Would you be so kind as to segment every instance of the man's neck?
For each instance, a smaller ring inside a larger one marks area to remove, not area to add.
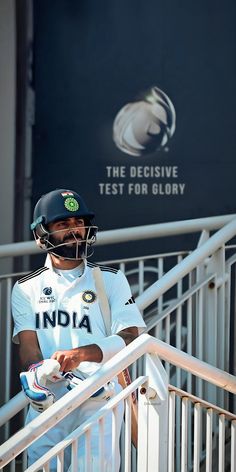
[[[58,257],[57,257],[52,254],[50,254],[50,257],[52,262],[52,266],[56,268],[56,269],[67,270],[73,269],[79,266],[83,261],[82,259],[74,260],[65,259]]]

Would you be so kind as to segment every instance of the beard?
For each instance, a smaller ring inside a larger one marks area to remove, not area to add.
[[[78,242],[73,243],[64,241],[63,242],[65,245],[57,247],[58,244],[63,244],[58,239],[52,236],[50,238],[50,242],[54,247],[49,250],[49,252],[53,253],[55,255],[64,259],[73,259],[75,260],[84,258],[86,253],[86,242],[81,242],[78,238]]]

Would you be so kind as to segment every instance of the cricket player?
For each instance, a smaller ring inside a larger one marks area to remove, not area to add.
[[[19,344],[19,352],[22,369],[20,376],[21,385],[30,402],[27,418],[27,423],[68,392],[68,388],[92,375],[96,371],[107,361],[128,344],[145,328],[145,324],[132,296],[129,284],[124,274],[119,270],[101,265],[102,274],[111,312],[111,335],[107,337],[103,318],[100,308],[93,275],[94,264],[87,261],[96,238],[97,227],[93,223],[94,213],[89,211],[82,197],[74,191],[62,189],[56,189],[42,196],[36,204],[31,228],[37,245],[47,252],[45,265],[20,279],[13,287],[12,296],[12,310],[14,321],[13,341]],[[28,449],[28,466],[34,462],[104,405],[110,397],[119,392],[121,388],[116,379],[113,379],[78,408],[35,442]],[[112,433],[111,414],[105,418],[105,447],[104,472],[111,471],[111,443]],[[93,427],[91,438],[91,462],[93,471],[98,471],[98,428]],[[78,447],[79,471],[85,470],[85,445],[82,439]],[[65,459],[65,471],[70,467],[70,455],[68,450]],[[123,405],[119,406],[119,428],[121,428],[123,413]],[[51,471],[56,471],[56,461],[51,461]]]

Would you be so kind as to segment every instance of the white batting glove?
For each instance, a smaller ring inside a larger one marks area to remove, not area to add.
[[[92,395],[91,394],[91,398],[98,397],[101,399],[108,400],[115,395],[115,385],[113,381],[109,381],[108,383],[103,386]],[[68,384],[67,389],[71,390],[79,385],[80,386],[82,386],[83,382],[84,379],[79,377],[79,376],[74,374],[73,372],[69,371],[70,372],[63,373],[63,378],[67,380]]]
[[[62,376],[59,370],[61,365],[56,360],[52,359],[46,359],[30,366],[27,372],[20,372],[20,379],[23,391],[29,400],[31,405],[36,411],[41,412],[45,410],[55,402],[55,397],[53,393],[46,386],[47,381],[56,382],[62,380]]]

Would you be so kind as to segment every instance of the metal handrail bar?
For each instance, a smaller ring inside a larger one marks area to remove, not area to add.
[[[203,407],[207,409],[211,409],[216,413],[220,415],[221,414],[225,415],[225,418],[229,420],[230,421],[235,421],[236,419],[236,415],[211,403],[204,400],[190,393],[176,387],[170,384],[169,384],[168,388],[169,392],[170,392],[174,391],[178,396],[182,398],[186,398],[192,402],[193,403],[198,403]]]
[[[19,272],[15,272],[6,274],[1,274],[0,277],[0,281],[5,279],[17,277],[18,278],[28,274],[30,272],[28,271],[23,271]]]
[[[226,260],[226,265],[230,267],[232,265],[236,262],[236,254],[233,254],[231,257]]]
[[[215,230],[220,228],[236,217],[236,214],[231,214],[214,217],[210,217],[188,220],[179,221],[149,225],[145,225],[119,229],[110,230],[98,232],[96,245],[103,245],[134,241],[163,237],[168,236],[173,236],[201,231],[202,229],[209,230]],[[17,242],[0,246],[0,258],[5,257],[10,257],[21,256],[29,254],[38,254],[42,252],[37,246],[34,241],[28,241],[24,242]]]
[[[108,403],[103,406],[87,420],[79,426],[73,431],[64,439],[58,443],[34,463],[31,467],[27,468],[27,472],[43,467],[43,465],[54,457],[59,453],[62,448],[64,449],[73,443],[74,440],[78,438],[88,430],[91,428],[91,424],[99,421],[103,417],[107,415],[120,401],[127,399],[128,396],[137,390],[138,387],[142,385],[148,380],[148,376],[140,376],[133,381],[130,385],[126,387],[121,391],[114,397],[110,399]]]
[[[27,406],[29,402],[27,398],[22,391],[21,391],[5,403],[0,409],[0,427],[3,425],[13,417],[20,411]]]
[[[187,256],[179,263],[171,269],[156,282],[149,287],[140,295],[135,299],[140,309],[144,309],[152,303],[166,291],[172,287],[182,278],[203,262],[206,258],[216,251],[229,240],[235,236],[236,232],[236,218],[218,231],[199,247]]]
[[[218,229],[229,222],[236,217],[236,213],[231,215],[224,215],[215,217],[203,218],[192,220],[174,221],[176,222],[163,223],[133,227],[124,229],[111,230],[100,233],[98,233],[98,244],[108,244],[124,242],[132,240],[139,240],[148,239],[156,237],[174,236],[186,233],[191,233],[199,231],[203,229],[208,230]]]
[[[135,262],[140,260],[146,260],[158,258],[163,258],[176,256],[185,255],[189,254],[190,251],[185,250],[181,251],[177,251],[165,253],[151,254],[152,255],[138,256],[129,258],[115,259],[106,260],[99,262],[102,264],[113,264],[124,263]]]
[[[97,262],[102,265],[124,263],[135,262],[140,260],[146,260],[158,258],[163,258],[189,254],[189,251],[183,250],[185,251],[179,251],[166,253],[154,254],[152,255],[138,256],[130,258],[125,258],[113,260],[108,260]],[[0,281],[8,278],[12,278],[17,277],[17,278],[22,277],[30,272],[28,271],[30,270],[25,270],[23,271],[4,274],[0,274]]]
[[[0,447],[0,469],[5,462],[11,460],[23,451],[26,443],[28,446],[62,419],[70,413],[112,378],[145,354],[148,353],[155,354],[161,358],[184,370],[189,371],[196,376],[228,391],[236,394],[236,377],[191,356],[147,334],[142,334],[101,367],[98,371],[84,381],[81,389],[73,389],[51,406],[49,410],[44,412],[9,439]]]
[[[199,291],[202,287],[212,280],[215,276],[215,274],[209,274],[209,275],[205,277],[192,286],[178,298],[170,302],[166,308],[160,313],[157,314],[157,316],[153,317],[151,322],[147,323],[147,327],[145,330],[146,333],[156,326],[158,322],[163,321],[171,312],[175,310],[185,302],[193,295]]]

